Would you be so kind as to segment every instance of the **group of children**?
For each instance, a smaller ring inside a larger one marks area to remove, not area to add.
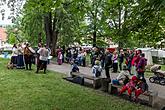
[[[136,101],[138,99],[139,95],[145,92],[146,91],[148,91],[148,86],[145,79],[143,78],[138,79],[136,76],[132,76],[132,77],[129,81],[129,82],[124,85],[123,86],[119,93],[119,95],[123,94],[126,90],[127,91],[130,98],[131,98],[132,94],[133,91],[135,93],[135,97],[133,99]]]
[[[101,76],[102,68],[100,64],[100,62],[101,61],[97,60],[96,59],[95,64],[92,68],[92,73],[93,77],[97,77]],[[71,60],[71,67],[72,65],[71,72],[69,73],[75,72],[79,72],[79,67],[78,66],[79,62],[77,60],[73,60],[72,62]]]
[[[140,94],[142,94],[147,91],[148,91],[148,84],[146,82],[145,78],[143,77],[138,78],[137,76],[132,76],[129,74],[129,70],[125,64],[123,67],[123,71],[121,71],[117,77],[117,78],[112,80],[112,83],[118,85],[122,85],[122,89],[119,91],[119,95],[121,95],[126,91],[127,91],[130,98],[131,98],[132,94],[134,91],[135,97],[132,99],[134,99],[136,102]]]

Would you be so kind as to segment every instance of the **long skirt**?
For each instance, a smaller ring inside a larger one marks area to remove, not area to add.
[[[17,56],[12,56],[11,59],[11,64],[13,64],[16,68],[17,64]]]
[[[58,65],[62,65],[62,59],[58,59]]]
[[[23,55],[18,55],[17,58],[17,69],[24,69],[25,68],[24,65],[24,60]]]

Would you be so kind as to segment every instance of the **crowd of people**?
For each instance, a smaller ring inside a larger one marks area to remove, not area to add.
[[[107,78],[110,78],[109,71],[111,67],[113,71],[114,74],[123,70],[123,65],[124,63],[127,67],[130,75],[134,75],[138,77],[138,78],[142,77],[144,78],[145,67],[147,63],[147,61],[144,54],[141,50],[132,50],[128,49],[125,51],[122,49],[121,48],[119,52],[115,51],[111,51],[96,47],[93,48],[93,49],[86,51],[87,50],[80,48],[82,47],[70,47],[66,49],[63,47],[61,48],[59,47],[56,52],[57,54],[57,61],[60,66],[63,62],[70,63],[76,61],[76,64],[79,66],[87,66],[86,64],[86,60],[87,54],[90,54],[90,57],[91,67],[99,68],[100,71],[102,71],[102,69],[105,69],[105,73]],[[94,70],[92,71],[96,71],[98,70]]]
[[[68,62],[72,61],[71,62],[72,67],[71,72],[79,72],[79,70],[78,66],[81,65],[81,61],[83,61],[83,57],[85,59],[87,53],[90,54],[92,69],[92,73],[94,77],[98,77],[101,76],[103,68],[105,71],[106,78],[111,80],[110,75],[110,69],[111,67],[113,71],[112,72],[114,73],[119,72],[119,74],[116,79],[113,79],[112,82],[113,84],[124,85],[119,93],[119,95],[120,95],[127,90],[128,91],[128,95],[131,97],[132,92],[135,92],[135,98],[136,100],[139,96],[141,94],[148,90],[148,86],[144,75],[145,71],[145,67],[147,64],[147,59],[145,59],[145,54],[140,50],[131,50],[129,49],[125,51],[122,49],[121,48],[119,52],[115,51],[106,50],[95,47],[89,52],[84,52],[86,51],[77,48],[73,49],[74,48],[67,49],[66,57],[66,61]]]
[[[57,61],[59,65],[60,65],[65,62],[68,63],[70,63],[75,60],[77,61],[78,66],[82,66],[85,67],[86,65],[86,58],[87,52],[83,49],[79,47],[70,47],[66,49],[65,48],[65,47],[60,48],[59,46],[56,51],[57,55]]]
[[[102,70],[105,69],[105,74],[107,78],[111,80],[110,75],[110,68],[112,68],[112,72],[117,73],[115,72],[120,72],[117,78],[112,80],[112,83],[117,84],[122,84],[123,86],[119,94],[121,95],[121,94],[127,90],[130,97],[132,92],[135,92],[136,99],[137,97],[148,89],[148,87],[144,76],[145,68],[147,61],[144,54],[141,50],[131,50],[129,49],[125,51],[121,48],[119,52],[107,50],[96,47],[89,51],[85,50],[80,47],[73,47],[65,49],[65,47],[60,48],[60,47],[56,49],[57,62],[60,66],[61,65],[65,62],[71,64],[72,66],[71,72],[79,72],[79,67],[77,66],[86,66],[86,58],[87,54],[90,54],[90,59],[92,67],[92,73],[94,77],[98,77],[102,75]],[[44,45],[40,43],[39,42],[37,50],[33,50],[29,44],[28,43],[24,43],[23,45],[20,44],[16,45],[16,43],[13,47],[12,55],[10,63],[14,65],[16,68],[21,69],[31,70],[32,68],[32,63],[37,64],[37,68],[36,73],[43,69],[45,74],[46,72],[47,64],[50,63],[48,59],[51,53],[50,49],[45,45]]]
[[[11,58],[10,65],[14,65],[12,66],[18,68],[16,69],[21,69],[32,70],[32,64],[36,64],[37,65],[37,69],[36,73],[40,72],[38,71],[44,69],[44,73],[46,73],[47,63],[48,65],[48,59],[50,55],[51,52],[49,48],[45,45],[44,45],[41,43],[38,44],[38,48],[35,50],[31,47],[29,43],[24,43],[20,44],[15,44],[13,45]]]
[[[119,74],[116,79],[113,79],[112,82],[114,84],[121,85],[123,86],[119,94],[119,95],[123,94],[127,89],[129,97],[131,97],[132,92],[136,93],[134,99],[137,100],[140,94],[145,93],[143,92],[148,91],[148,85],[146,82],[145,76],[144,75],[145,71],[145,67],[147,64],[147,59],[145,59],[145,54],[140,50],[129,50],[129,49],[124,52],[121,48],[118,54],[117,51],[112,52],[108,50],[105,51],[105,55],[103,52],[99,52],[99,49],[96,48],[93,55],[92,60],[93,67],[98,66],[96,67],[100,67],[98,70],[101,68],[103,68],[105,69],[105,73],[107,78],[110,78],[109,69],[112,68],[114,73],[118,72],[118,66],[120,70]],[[93,76],[96,76],[97,72],[97,70],[96,70],[92,72],[96,75]],[[99,65],[98,61],[100,61],[100,66]],[[96,69],[94,68],[93,68],[93,70]],[[101,73],[101,70],[100,71]]]

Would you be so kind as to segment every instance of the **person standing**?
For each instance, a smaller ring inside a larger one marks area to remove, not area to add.
[[[116,51],[114,51],[113,58],[112,57],[113,65],[113,72],[116,73],[117,73],[118,69],[118,56]]]
[[[136,62],[135,62],[137,58],[137,51],[134,51],[134,54],[131,64],[132,65],[131,74],[135,74],[133,75],[137,76],[136,68],[137,66]]]
[[[39,62],[37,66],[37,70],[36,72],[37,74],[42,67],[44,69],[44,73],[46,73],[47,65],[48,55],[49,53],[47,48],[46,50],[46,45],[45,45],[39,49],[37,53],[39,53],[40,57],[39,55]]]
[[[23,49],[21,45],[22,44],[18,44],[17,54],[18,52],[17,61],[17,67],[15,68],[20,69],[24,69],[25,68],[24,65],[23,50]]]
[[[17,65],[17,59],[18,53],[17,52],[17,48],[16,44],[14,44],[12,50],[11,60],[10,64],[14,64],[13,65],[15,68]]]
[[[110,79],[110,75],[109,70],[111,65],[112,67],[112,55],[107,49],[105,53],[106,54],[105,57],[105,73],[107,78]]]
[[[146,56],[144,55],[146,54],[142,53],[140,59],[140,60],[137,66],[137,76],[140,80],[140,77],[144,78],[145,66],[147,65],[147,61],[144,57]]]
[[[63,62],[62,61],[63,56],[61,51],[59,51],[58,54],[58,61],[57,59],[58,65],[62,65]]]
[[[32,59],[33,55],[35,52],[29,45],[27,42],[25,49],[24,47],[24,56],[26,68],[26,70],[30,69],[28,70],[33,70],[31,69],[32,63]],[[29,65],[29,69],[28,67]]]
[[[65,51],[65,46],[62,46],[62,53],[61,51],[62,55],[62,63],[66,62],[65,61],[65,55],[66,49]]]
[[[87,54],[85,50],[84,49],[81,53],[81,60],[84,68],[86,65],[86,56]]]
[[[119,59],[119,66],[121,72],[122,70],[122,65],[124,61],[124,54],[123,49],[120,50]]]
[[[133,50],[129,50],[129,55],[128,53],[127,59],[128,65],[127,63],[128,69],[129,71],[132,76],[131,70],[132,66],[132,60],[134,55],[132,51]]]
[[[40,54],[36,52],[38,52],[38,49],[39,51],[41,47],[42,49],[43,44],[42,43],[38,43],[38,47],[36,51],[35,50],[36,56],[36,62],[35,60],[36,63],[34,64],[38,65],[39,63],[39,58]]]
[[[49,53],[48,56],[48,62],[46,63],[50,64],[50,60],[52,56],[51,55],[51,50],[47,45],[47,49]]]

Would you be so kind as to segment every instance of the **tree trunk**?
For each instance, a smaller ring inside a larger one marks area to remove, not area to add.
[[[41,31],[38,35],[38,43],[41,43],[42,41],[42,35]]]
[[[51,41],[52,37],[52,26],[51,13],[47,13],[49,14],[45,15],[44,20],[45,29],[46,39],[46,43],[48,47],[51,47],[52,43],[52,39]]]
[[[96,47],[96,30],[94,30],[93,35],[93,47]]]
[[[57,22],[55,14],[52,21],[52,14],[50,11],[46,16],[45,14],[44,20],[45,28],[46,38],[46,42],[50,49],[51,49],[51,53],[54,57],[56,54],[56,46],[58,38],[58,34],[59,34],[57,27],[56,29]]]
[[[58,33],[59,35],[58,31],[54,31],[56,32],[53,32],[52,41],[52,48],[51,46],[52,55],[55,56],[56,54],[56,49],[58,37]]]

